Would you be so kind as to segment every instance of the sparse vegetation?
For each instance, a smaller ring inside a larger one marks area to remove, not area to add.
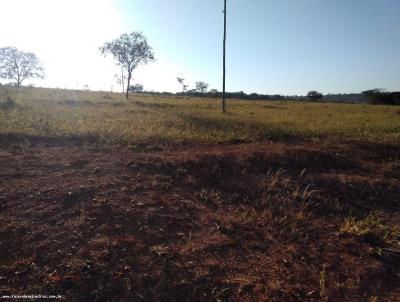
[[[374,211],[363,218],[358,219],[354,217],[347,217],[343,224],[340,231],[343,233],[351,234],[359,236],[377,246],[389,248],[390,247],[394,248],[400,251],[400,230],[399,226],[394,226],[387,223],[384,213]]]
[[[145,143],[162,146],[190,143],[264,142],[270,140],[274,141],[295,140],[330,141],[355,139],[396,144],[400,144],[400,121],[395,107],[341,104],[322,104],[302,102],[278,101],[262,101],[250,102],[231,99],[229,114],[221,115],[218,111],[218,99],[195,98],[187,100],[174,97],[155,97],[141,94],[136,96],[134,102],[127,102],[118,94],[95,92],[24,88],[14,94],[20,105],[14,113],[0,117],[0,133],[9,135],[64,138],[73,137],[91,137],[103,142],[116,143],[124,145],[141,144]],[[43,124],[51,125],[49,132],[43,132]]]

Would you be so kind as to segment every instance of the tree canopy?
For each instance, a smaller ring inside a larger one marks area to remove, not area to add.
[[[15,81],[16,86],[20,86],[24,80],[32,78],[43,78],[44,72],[40,62],[38,58],[34,53],[21,51],[14,47],[5,47],[0,49],[0,78],[11,80]]]
[[[209,86],[207,83],[201,81],[197,81],[195,84],[195,88],[197,92],[204,93],[206,92]]]
[[[112,41],[106,43],[99,49],[103,55],[112,55],[118,65],[122,67],[127,73],[126,94],[126,98],[129,98],[129,92],[130,82],[132,78],[132,71],[136,68],[141,64],[147,64],[147,63],[155,60],[153,50],[149,45],[146,38],[142,33],[138,32],[132,32],[128,34],[123,34],[118,38]]]

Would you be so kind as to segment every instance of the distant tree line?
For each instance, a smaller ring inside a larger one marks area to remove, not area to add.
[[[400,105],[400,92],[386,92],[381,89],[374,89],[370,90],[367,90],[362,93],[364,94],[367,98],[370,104],[375,104],[380,105],[378,104],[391,105]]]
[[[177,96],[197,97],[214,98],[222,98],[222,92],[215,90],[217,89],[212,89],[206,92],[202,92],[192,89],[185,92],[180,92],[176,93],[168,92],[146,91],[140,91],[143,93],[153,95]],[[292,99],[295,97],[289,96],[285,96],[277,94],[273,95],[261,94],[255,93],[247,94],[241,91],[239,92],[226,92],[226,97],[233,99],[256,100],[279,100]],[[297,98],[305,99],[307,97],[296,97]]]
[[[397,102],[386,101],[385,98],[376,100],[375,97],[371,100],[363,93],[335,94],[327,94],[313,100],[309,95],[305,96],[293,95],[267,94],[252,93],[248,94],[241,91],[239,92],[227,92],[226,97],[230,99],[255,100],[276,100],[299,101],[315,101],[335,103],[346,103],[363,104],[367,103],[374,104],[383,104],[400,105],[398,100],[400,92],[388,92],[391,98],[396,96]],[[185,92],[171,93],[172,92],[141,91],[142,93],[151,95],[172,96],[202,97],[207,98],[222,98],[222,92],[212,89],[204,93],[193,90],[189,90]]]

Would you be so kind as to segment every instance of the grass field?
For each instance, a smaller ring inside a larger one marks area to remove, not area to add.
[[[6,91],[1,86],[0,99],[9,93],[16,101],[16,107],[0,102],[0,296],[16,294],[60,294],[63,301],[321,301],[389,302],[400,301],[400,112],[398,107],[285,101],[252,101],[228,100],[228,113],[221,114],[218,99],[187,98],[134,95],[127,102],[121,94],[32,88]]]
[[[16,97],[18,105],[15,110],[0,111],[0,134],[10,134],[22,137],[57,138],[95,139],[103,142],[134,146],[144,144],[165,146],[186,143],[210,143],[251,142],[305,140],[317,141],[360,140],[400,144],[400,109],[392,106],[317,103],[286,101],[254,101],[228,100],[229,109],[227,114],[221,114],[219,108],[221,102],[217,99],[163,97],[140,95],[134,95],[127,102],[122,95],[109,93],[25,88],[18,91],[8,92]]]

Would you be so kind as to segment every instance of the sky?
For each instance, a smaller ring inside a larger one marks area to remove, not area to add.
[[[222,90],[222,64],[223,0],[8,0],[0,0],[0,47],[15,46],[21,50],[35,52],[42,62],[46,72],[44,80],[32,80],[25,83],[39,86],[80,89],[86,86],[94,90],[121,90],[114,77],[119,71],[111,57],[103,58],[98,49],[105,42],[117,38],[120,34],[138,31],[143,33],[154,50],[156,61],[134,71],[133,81],[144,85],[146,90],[175,92],[181,90],[176,77],[183,77],[192,89],[196,80],[208,82],[211,88]],[[310,90],[317,90],[323,93],[352,93],[374,88],[400,91],[400,0],[228,0],[227,77],[227,90],[272,94],[303,95]]]

